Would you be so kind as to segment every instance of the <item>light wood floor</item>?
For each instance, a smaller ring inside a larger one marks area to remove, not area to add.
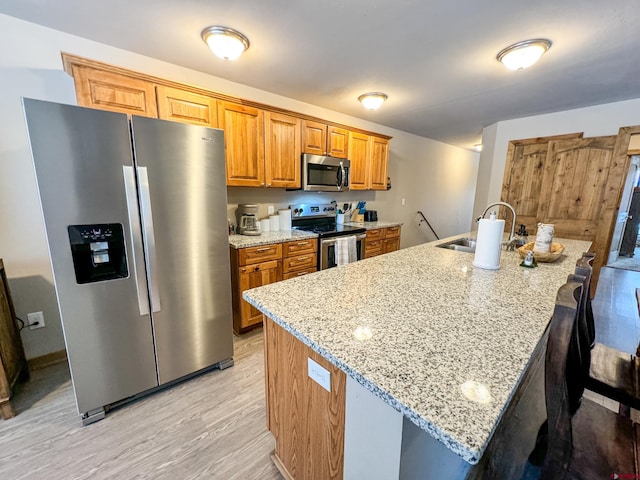
[[[234,366],[224,371],[214,371],[110,412],[105,419],[87,427],[83,427],[77,413],[68,369],[65,363],[32,372],[31,381],[19,387],[15,399],[18,416],[6,421],[0,420],[0,480],[141,479],[282,479],[269,457],[275,445],[266,427],[265,413],[262,329],[235,339]]]
[[[635,354],[640,338],[640,325],[638,313],[638,307],[635,295],[635,289],[640,287],[640,272],[604,267],[601,271],[593,304],[596,332],[596,341],[607,345],[630,354]]]

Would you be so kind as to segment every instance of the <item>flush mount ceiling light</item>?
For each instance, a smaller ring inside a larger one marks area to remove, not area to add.
[[[552,45],[551,41],[546,39],[532,39],[519,42],[509,46],[499,52],[497,56],[497,60],[504,64],[506,68],[519,71],[529,67],[536,63],[540,58]]]
[[[248,49],[250,44],[248,38],[241,33],[231,28],[220,26],[212,26],[203,30],[201,34],[202,38],[214,54],[220,58],[227,60],[236,60],[244,51]]]
[[[372,110],[376,110],[380,108],[385,101],[386,101],[388,97],[386,94],[379,92],[369,92],[371,93],[366,93],[359,96],[358,99],[366,109]]]

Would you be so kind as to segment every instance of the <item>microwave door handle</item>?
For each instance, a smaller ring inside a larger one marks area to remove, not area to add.
[[[344,186],[345,178],[345,169],[342,161],[341,160],[340,165],[338,184],[337,183],[338,190],[342,190]]]

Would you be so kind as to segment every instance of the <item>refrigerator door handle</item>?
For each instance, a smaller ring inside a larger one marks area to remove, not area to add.
[[[138,300],[140,316],[149,315],[149,302],[145,272],[144,257],[142,247],[142,240],[139,211],[137,206],[135,174],[132,166],[123,166],[123,170],[128,216],[130,228],[131,242],[131,255]]]
[[[137,167],[138,176],[142,222],[144,234],[144,242],[148,272],[149,286],[152,312],[159,312],[161,309],[158,278],[157,277],[158,268],[157,263],[155,242],[152,213],[151,204],[149,182],[148,178],[147,167]]]

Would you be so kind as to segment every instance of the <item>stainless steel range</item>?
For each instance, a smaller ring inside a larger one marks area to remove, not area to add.
[[[318,234],[318,271],[337,266],[336,248],[337,238],[348,236],[355,236],[357,260],[361,260],[364,256],[364,243],[366,228],[358,227],[336,223],[336,209],[334,204],[302,204],[298,205],[289,205],[292,212],[292,228],[294,229],[312,232]]]

